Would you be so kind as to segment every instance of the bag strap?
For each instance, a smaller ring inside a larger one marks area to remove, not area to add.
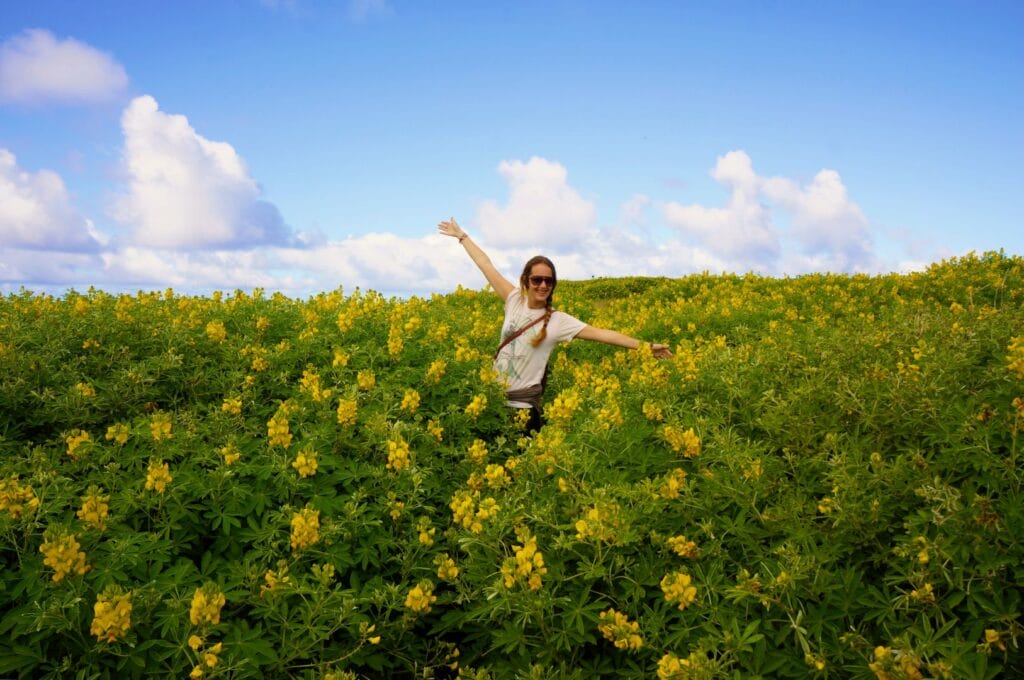
[[[524,332],[538,323],[548,316],[547,312],[519,329],[505,338],[501,343],[495,353],[494,358],[496,359],[501,350],[512,341],[524,333]],[[554,310],[552,308],[551,313],[553,314]]]

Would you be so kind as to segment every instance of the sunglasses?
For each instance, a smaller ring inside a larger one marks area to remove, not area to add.
[[[530,276],[528,280],[532,286],[538,287],[544,284],[549,287],[553,287],[555,283],[555,279],[553,277],[543,276]]]

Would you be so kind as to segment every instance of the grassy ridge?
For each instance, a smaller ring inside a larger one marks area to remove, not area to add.
[[[1020,615],[1024,557],[1019,438],[1024,422],[1024,261],[990,253],[949,261],[910,275],[765,277],[696,275],[677,279],[602,279],[559,283],[555,306],[591,323],[673,346],[671,362],[582,341],[556,350],[543,432],[528,439],[508,416],[488,365],[501,319],[501,301],[484,291],[399,300],[339,290],[302,301],[255,292],[199,298],[166,293],[13,295],[0,302],[0,671],[28,676],[170,674],[199,677],[734,677],[993,677],[1023,673]]]

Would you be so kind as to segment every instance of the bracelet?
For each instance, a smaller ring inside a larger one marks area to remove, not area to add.
[[[462,243],[464,239],[468,237],[468,234],[463,234],[462,236],[458,237],[458,241],[460,244]]]

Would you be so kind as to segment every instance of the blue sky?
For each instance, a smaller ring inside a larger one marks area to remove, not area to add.
[[[454,241],[435,234],[437,221],[454,215],[510,277],[537,251],[552,256],[563,279],[632,274],[679,276],[701,270],[790,275],[816,271],[901,272],[973,250],[1024,254],[1018,197],[1024,187],[1024,4],[1017,2],[454,2],[233,0],[220,2],[61,2],[6,3],[0,18],[0,291],[174,288],[197,293],[259,286],[297,296],[356,285],[390,294],[425,294],[485,283]]]

